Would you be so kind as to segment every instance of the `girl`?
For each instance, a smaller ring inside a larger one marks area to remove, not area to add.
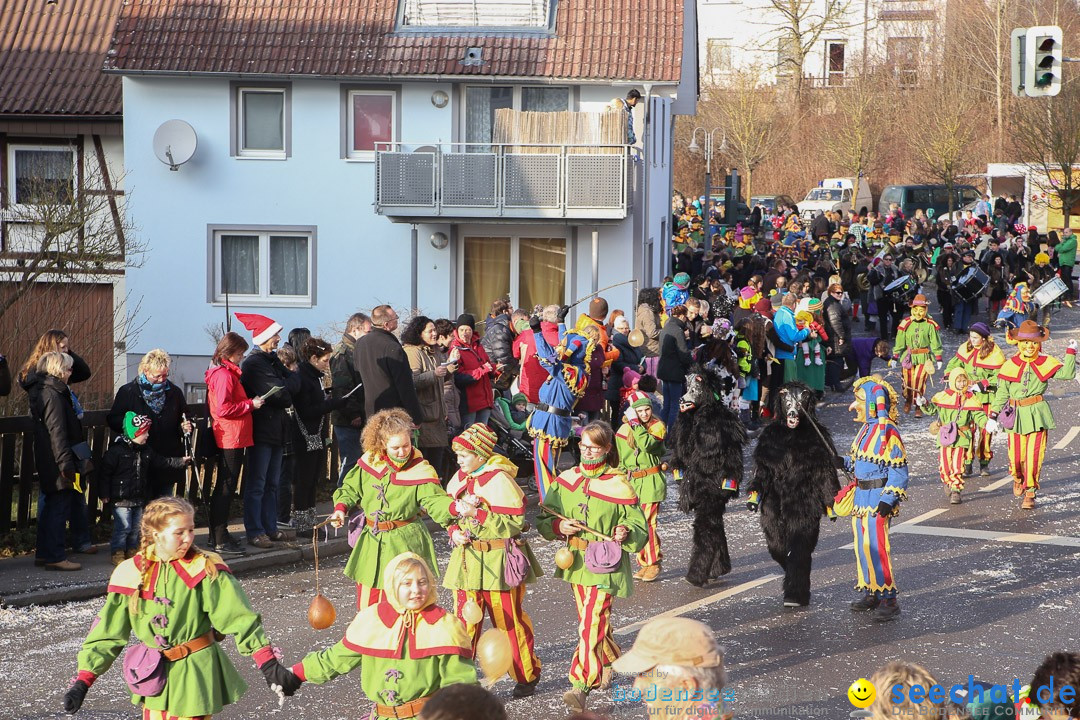
[[[435,577],[423,558],[411,552],[404,552],[391,559],[383,571],[381,583],[387,592],[379,602],[360,611],[349,625],[342,640],[328,649],[310,654],[291,669],[300,680],[321,684],[361,667],[361,688],[375,705],[367,720],[417,718],[430,696],[443,687],[458,683],[477,684],[470,637],[460,620],[437,605]]]
[[[522,606],[526,586],[543,574],[527,542],[521,536],[525,527],[524,496],[514,479],[518,469],[506,457],[494,453],[496,434],[485,425],[476,422],[455,439],[452,446],[460,468],[448,484],[447,491],[452,498],[475,498],[477,508],[475,518],[466,518],[449,528],[454,548],[443,585],[455,591],[455,614],[464,621],[471,635],[474,649],[480,635],[482,620],[472,625],[462,612],[467,603],[474,603],[487,612],[494,626],[506,634],[512,651],[511,673],[517,684],[512,694],[516,699],[534,694],[542,665],[535,653],[532,621]]]
[[[555,576],[572,584],[578,611],[578,644],[568,674],[572,687],[562,698],[573,711],[584,711],[589,691],[609,688],[611,681],[611,663],[622,653],[613,638],[610,617],[613,597],[630,597],[633,589],[628,553],[640,552],[648,537],[645,518],[638,504],[638,499],[623,473],[616,469],[617,457],[614,451],[614,432],[606,422],[593,422],[583,429],[580,443],[581,463],[559,475],[549,488],[537,522],[539,533],[548,540],[563,539],[574,557],[568,569],[557,569]],[[613,542],[600,545],[592,552],[589,547],[604,540],[592,531],[611,537]]]
[[[436,471],[412,445],[412,420],[404,410],[397,408],[378,412],[367,421],[361,437],[364,453],[354,468],[348,472],[342,486],[333,495],[335,509],[329,520],[335,528],[345,524],[346,513],[356,506],[364,511],[353,522],[358,523],[359,535],[343,573],[357,582],[357,609],[361,610],[383,599],[382,580],[387,561],[403,552],[412,551],[423,557],[430,567],[437,567],[432,538],[419,516],[422,508],[440,525],[448,526],[454,517],[475,517],[476,508],[464,502],[456,502],[443,491]]]
[[[662,421],[653,417],[651,400],[645,393],[638,391],[629,395],[625,419],[616,436],[616,445],[622,470],[626,471],[628,480],[636,495],[647,524],[648,541],[636,557],[640,568],[633,576],[645,582],[653,582],[660,573],[662,557],[657,529],[657,517],[660,504],[666,497],[666,480],[661,468],[661,459],[665,453],[664,441],[666,429]]]
[[[285,695],[292,695],[300,684],[299,679],[279,663],[263,630],[259,614],[253,610],[244,591],[217,554],[205,552],[194,545],[194,508],[184,499],[167,496],[150,502],[143,513],[140,550],[134,558],[123,561],[114,571],[109,581],[107,598],[78,654],[78,676],[65,695],[65,711],[77,712],[93,682],[113,664],[134,633],[141,644],[128,649],[125,659],[125,679],[129,660],[137,650],[143,653],[142,669],[154,661],[158,662],[163,684],[151,689],[152,679],[131,685],[133,704],[143,704],[142,720],[205,720],[242,696],[248,688],[218,643],[226,635],[234,635],[238,651],[254,658],[270,687],[280,686]]]
[[[964,471],[967,457],[973,445],[976,426],[983,427],[987,418],[983,405],[970,391],[971,379],[963,369],[957,368],[948,377],[949,388],[935,394],[928,404],[923,396],[917,396],[916,401],[927,413],[938,415],[938,420],[930,426],[931,433],[936,435],[939,448],[939,471],[951,504],[962,503],[961,492],[964,487]],[[948,431],[953,424],[953,433]]]
[[[954,357],[946,367],[946,374],[958,369],[963,370],[970,379],[972,391],[976,399],[983,407],[984,412],[988,413],[991,394],[998,372],[1006,360],[1004,355],[991,336],[990,328],[984,323],[978,322],[972,324],[969,329],[969,340],[961,344]],[[993,457],[991,446],[991,435],[980,428],[977,443],[968,451],[966,461],[967,470],[965,474],[970,475],[970,470],[975,456],[979,458],[981,476],[990,476],[988,466]]]

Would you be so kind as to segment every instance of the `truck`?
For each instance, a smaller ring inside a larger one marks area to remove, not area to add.
[[[803,201],[798,203],[799,212],[805,219],[810,220],[819,212],[834,211],[849,217],[853,211],[858,212],[863,208],[872,209],[872,195],[867,181],[862,177],[850,177],[846,178],[830,178],[820,181],[817,187],[810,190]]]

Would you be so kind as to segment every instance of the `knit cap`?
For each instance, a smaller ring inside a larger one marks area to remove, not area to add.
[[[627,402],[631,408],[651,406],[651,401],[648,395],[640,391],[634,391],[627,396]]]
[[[141,435],[149,432],[152,421],[151,418],[145,415],[139,415],[129,410],[125,415],[123,421],[123,428],[125,435],[128,439],[133,439]]]
[[[453,440],[452,448],[455,452],[466,451],[474,453],[483,460],[488,459],[493,453],[497,438],[494,432],[486,425],[482,423],[474,423]]]
[[[513,405],[519,404],[517,403],[522,402],[528,403],[528,399],[526,395],[522,393],[517,393],[512,396],[511,403]]]

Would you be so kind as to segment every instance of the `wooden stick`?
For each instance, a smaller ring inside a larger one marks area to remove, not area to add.
[[[583,531],[588,532],[601,538],[606,541],[613,541],[613,537],[607,535],[588,527],[578,520],[561,515],[542,503],[540,503],[539,506],[541,510],[555,516],[561,520],[566,521],[575,522],[581,527]]]

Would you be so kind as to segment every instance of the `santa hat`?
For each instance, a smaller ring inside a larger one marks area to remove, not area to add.
[[[259,314],[235,313],[236,318],[252,333],[252,337],[254,345],[261,345],[280,333],[283,329],[281,325],[269,318]]]
[[[483,460],[488,459],[493,453],[497,438],[494,432],[484,423],[474,423],[467,428],[453,440],[452,447],[455,452],[464,451],[472,452]]]
[[[630,408],[643,407],[651,407],[651,399],[644,392],[638,391],[634,391],[627,396],[627,401]]]

